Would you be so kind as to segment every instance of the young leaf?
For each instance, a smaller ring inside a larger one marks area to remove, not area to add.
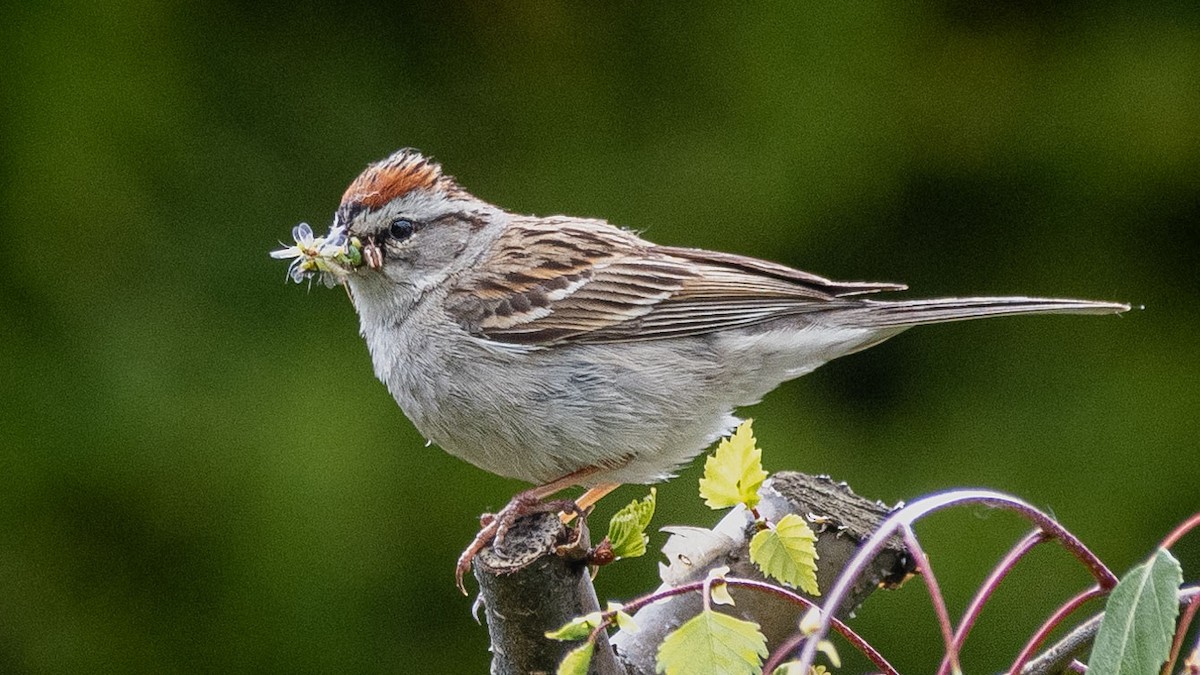
[[[765,638],[757,624],[711,610],[704,610],[668,635],[659,646],[656,659],[656,672],[668,675],[684,674],[705,675],[755,675],[761,672],[762,658],[768,655]]]
[[[732,436],[721,440],[716,451],[706,459],[704,477],[699,480],[700,495],[705,499],[706,505],[713,509],[727,508],[740,503],[753,509],[759,501],[758,490],[767,475],[761,465],[761,450],[757,446],[752,430],[752,420],[747,420],[740,425]]]
[[[757,532],[750,541],[749,550],[751,558],[767,576],[775,578],[787,585],[795,587],[812,596],[820,595],[816,580],[817,558],[815,547],[816,536],[802,517],[795,514],[788,514],[772,527]]]
[[[623,632],[632,634],[638,631],[639,627],[631,615],[623,611],[619,610],[615,614],[615,621],[618,628]]]
[[[1183,582],[1181,565],[1168,551],[1160,548],[1152,558],[1136,566],[1122,578],[1109,597],[1088,665],[1089,675],[1137,675],[1156,672],[1168,658],[1179,608],[1177,591]]]
[[[710,598],[712,603],[723,605],[733,606],[735,603],[728,589],[728,585],[722,582],[715,582],[710,587]]]
[[[730,570],[729,566],[724,565],[709,570],[707,577],[709,580],[713,580],[709,585],[709,594],[711,602],[718,604],[732,606],[736,603],[729,592],[728,585],[723,581]],[[718,579],[722,581],[715,581]]]
[[[550,639],[565,641],[584,639],[589,636],[592,630],[599,626],[602,620],[601,612],[593,612],[586,615],[574,618],[556,630],[546,632],[545,636]]]
[[[616,513],[610,520],[607,536],[617,559],[641,556],[645,553],[648,540],[645,531],[654,513],[656,500],[656,490],[652,487],[649,495],[640,501],[636,499]]]
[[[607,604],[606,612],[613,613],[614,620],[618,628],[623,631],[629,633],[635,633],[639,628],[631,615],[623,611],[623,604],[610,601]]]
[[[820,640],[817,645],[817,650],[825,656],[834,668],[839,668],[841,665],[840,657],[833,643],[828,640]]]
[[[590,664],[590,660],[594,651],[594,643],[590,640],[568,652],[560,663],[556,671],[556,675],[586,675]]]

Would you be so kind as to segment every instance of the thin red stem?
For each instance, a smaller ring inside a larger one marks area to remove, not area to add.
[[[1069,600],[1056,610],[1034,634],[1026,644],[1014,662],[1008,672],[1017,675],[1049,635],[1068,616],[1084,604],[1089,601],[1107,594],[1109,589],[1105,589],[1099,586],[1093,586]]]
[[[771,583],[735,577],[728,577],[724,580],[727,586],[751,589],[773,595],[807,610],[812,609],[820,610],[819,606],[803,596]],[[883,675],[899,675],[897,670],[875,649],[864,639],[845,623],[835,618],[830,625],[849,643],[856,648],[878,668]],[[664,589],[630,601],[621,606],[623,610],[631,614],[646,605],[674,596],[697,591],[703,591],[707,579]]]
[[[924,516],[936,511],[953,506],[977,504],[1014,511],[1044,530],[1082,563],[1097,580],[1099,587],[1108,590],[1117,584],[1117,578],[1080,540],[1047,515],[1030,505],[1014,497],[993,491],[977,490],[957,490],[920,499],[890,515],[862,545],[842,572],[826,600],[826,610],[821,613],[821,622],[810,640],[806,642],[807,635],[797,634],[788,639],[768,660],[768,664],[778,666],[785,657],[804,644],[799,661],[801,672],[813,665],[816,653],[816,643],[828,633],[831,618],[840,608],[858,577],[901,525],[910,525]]]
[[[902,525],[901,530],[904,541],[909,552],[916,560],[916,568],[925,584],[928,590],[942,634],[946,650],[946,657],[955,672],[961,672],[958,656],[958,652],[955,646],[954,629],[951,622],[944,598],[928,558],[910,526]]]
[[[846,641],[856,648],[878,668],[883,675],[899,675],[895,668],[878,651],[846,624],[837,618],[833,618],[831,625]],[[806,598],[774,584],[747,579],[733,578],[726,580],[727,584],[740,587],[752,588],[776,596],[812,610],[820,611],[819,606]],[[764,669],[764,673],[771,672]]]
[[[963,615],[954,638],[955,653],[960,654],[967,638],[982,610],[999,585],[1015,567],[1020,560],[1038,545],[1051,539],[1050,535],[1039,529],[1032,532],[1015,545],[999,562],[973,597]],[[943,659],[938,671],[938,675],[947,675],[950,671],[949,652]]]
[[[1198,512],[1174,528],[1164,539],[1160,545],[1161,548],[1166,549],[1173,547],[1175,543],[1186,534],[1192,530],[1200,526],[1200,512]]]
[[[1191,623],[1200,609],[1200,597],[1193,597],[1189,602],[1187,607],[1180,619],[1177,628],[1172,644],[1169,658],[1161,671],[1161,675],[1169,675],[1173,670]]]

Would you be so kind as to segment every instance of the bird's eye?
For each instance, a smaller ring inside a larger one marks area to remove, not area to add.
[[[397,218],[391,222],[388,230],[390,237],[396,241],[402,241],[410,237],[416,229],[414,222],[406,218]]]

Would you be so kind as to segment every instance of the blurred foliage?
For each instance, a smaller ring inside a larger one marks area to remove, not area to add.
[[[908,282],[917,294],[1038,294],[1128,300],[1148,307],[1121,318],[1026,318],[921,329],[784,386],[752,411],[768,468],[826,472],[888,502],[958,485],[1000,488],[1051,509],[1122,574],[1176,522],[1200,507],[1200,11],[1193,2],[799,3],[759,6],[719,3],[688,11],[653,3],[202,3],[30,1],[0,8],[0,192],[3,404],[0,408],[0,672],[383,671],[484,672],[487,638],[452,585],[453,562],[484,511],[499,507],[519,488],[426,447],[373,376],[353,311],[342,294],[284,285],[285,266],[265,256],[302,219],[322,230],[347,183],[369,162],[407,145],[434,155],[474,193],[517,211],[602,216],[663,243],[718,248],[769,258],[838,278]],[[963,655],[968,673],[1001,669],[1054,605],[1087,584],[1063,552],[1046,548],[1002,587]],[[961,512],[937,517],[921,529],[955,613],[1023,526],[1010,517]],[[860,629],[905,672],[932,672],[941,653],[932,613],[920,587],[879,595],[860,612]],[[710,524],[691,469],[661,488],[657,523]],[[620,599],[655,585],[651,557],[604,570],[600,595]],[[1200,568],[1200,537],[1188,537],[1175,550],[1191,580]],[[599,515],[644,492],[630,487]]]

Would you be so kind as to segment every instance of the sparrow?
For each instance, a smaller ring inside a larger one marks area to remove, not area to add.
[[[1131,308],[1123,303],[1024,297],[984,297],[876,300],[874,294],[906,290],[902,284],[836,281],[764,260],[723,252],[655,244],[630,231],[593,218],[517,215],[474,196],[417,150],[403,149],[367,167],[346,189],[327,237],[315,237],[306,224],[295,228],[297,244],[271,254],[292,259],[291,276],[298,281],[313,277],[348,288],[376,374],[417,429],[447,452],[491,473],[536,484],[490,518],[460,559],[455,572],[459,588],[475,554],[522,514],[548,508],[582,512],[619,484],[661,482],[740,422],[734,411],[755,403],[781,383],[802,376],[830,360],[874,346],[914,326],[996,316],[1057,313],[1116,314]],[[542,501],[574,485],[588,489],[577,501]]]

